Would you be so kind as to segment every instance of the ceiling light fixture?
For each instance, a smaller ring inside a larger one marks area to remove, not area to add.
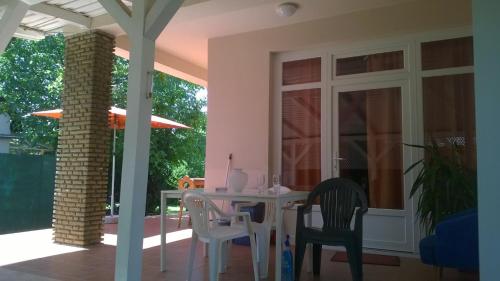
[[[285,2],[287,3],[283,3],[277,6],[275,12],[281,17],[289,17],[293,15],[299,7],[299,5],[295,3],[291,2]]]

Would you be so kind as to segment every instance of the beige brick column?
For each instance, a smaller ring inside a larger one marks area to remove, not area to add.
[[[114,50],[114,38],[104,33],[96,31],[92,31],[66,37],[65,58],[64,87],[62,98],[63,117],[60,121],[59,144],[58,142],[53,218],[54,238],[55,242],[73,245],[89,245],[98,243],[102,240],[103,230],[102,220],[105,214],[105,208],[107,189],[111,131],[108,127],[108,111],[111,100],[111,78]]]

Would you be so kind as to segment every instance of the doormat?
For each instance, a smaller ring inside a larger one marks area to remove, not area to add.
[[[364,253],[362,258],[363,262],[363,264],[382,265],[387,266],[400,266],[400,258],[397,256],[390,256],[386,255],[372,254]],[[332,258],[331,259],[332,262],[348,262],[348,260],[346,252],[336,252]]]

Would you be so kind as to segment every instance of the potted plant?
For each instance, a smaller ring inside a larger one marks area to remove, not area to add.
[[[410,198],[417,196],[418,200],[417,207],[417,215],[421,223],[427,234],[431,234],[435,230],[436,226],[441,220],[450,215],[466,209],[475,207],[477,203],[476,194],[476,173],[464,165],[461,153],[463,148],[453,144],[451,148],[439,146],[434,140],[429,144],[425,146],[404,144],[411,147],[422,149],[425,151],[425,157],[410,166],[405,172],[405,174],[415,169],[419,170],[411,189]]]

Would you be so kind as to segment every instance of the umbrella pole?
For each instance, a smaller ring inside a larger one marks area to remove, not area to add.
[[[112,157],[112,174],[111,193],[111,207],[110,214],[112,218],[114,215],[114,208],[115,202],[114,198],[115,180],[115,155],[116,135],[116,124],[113,129],[113,138]]]

